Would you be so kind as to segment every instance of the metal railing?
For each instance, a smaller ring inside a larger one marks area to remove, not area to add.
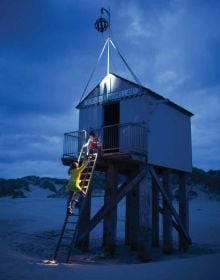
[[[86,131],[84,130],[82,131],[69,132],[64,134],[63,145],[63,156],[66,157],[70,157],[68,156],[74,157],[78,157],[81,151],[82,147],[85,142],[86,138]]]
[[[120,152],[133,152],[144,153],[146,152],[147,142],[146,144],[147,138],[147,131],[146,127],[142,124],[132,123],[128,123],[130,124],[118,124],[114,125],[104,126],[101,131],[102,143],[102,150],[105,152],[114,152],[114,150]]]
[[[102,153],[110,153],[123,152],[121,153],[130,152],[134,152],[140,154],[147,154],[147,126],[143,123],[129,123],[127,124],[117,124],[105,126],[101,128],[93,130],[95,133],[101,145],[101,149]],[[64,156],[75,156],[79,155],[82,146],[85,140],[85,136],[79,131],[74,132],[66,133],[64,135]]]

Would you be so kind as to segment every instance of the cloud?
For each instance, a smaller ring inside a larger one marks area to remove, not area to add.
[[[195,165],[202,167],[206,169],[213,168],[220,168],[220,158],[218,155],[220,151],[220,136],[219,125],[220,111],[219,107],[220,101],[219,93],[220,87],[219,75],[220,69],[219,57],[215,54],[220,42],[219,30],[217,27],[219,19],[220,4],[214,0],[211,4],[201,0],[198,5],[189,1],[171,1],[165,7],[158,1],[153,2],[149,7],[138,2],[130,1],[126,4],[126,9],[121,7],[125,12],[121,15],[126,17],[130,23],[127,23],[128,28],[127,32],[121,34],[125,40],[129,38],[129,43],[137,45],[129,59],[134,68],[145,85],[165,96],[177,103],[192,111],[195,115],[192,120],[193,161]]]
[[[78,129],[78,117],[77,112],[72,110],[65,114],[48,116],[50,115],[31,115],[25,118],[21,115],[16,118],[8,116],[4,118],[4,122],[0,122],[1,127],[0,140],[0,176],[8,178],[19,177],[28,175],[49,176],[63,177],[66,176],[66,168],[62,166],[61,159],[63,151],[63,133],[67,131],[74,131]]]
[[[38,161],[29,159],[31,160],[26,160],[22,161],[22,163],[13,164],[9,163],[0,163],[0,166],[1,176],[5,178],[16,178],[23,177],[28,175],[41,176],[49,177],[64,178],[68,178],[67,171],[67,167],[62,166],[61,161],[59,160],[42,160],[42,159]]]
[[[219,127],[220,119],[220,106],[219,108],[220,100],[220,85],[215,87],[205,88],[200,90],[188,92],[187,95],[183,93],[183,105],[187,105],[189,109],[193,111],[195,115],[192,119],[192,123],[193,157],[195,166],[199,166],[207,170],[211,168],[214,169],[219,169],[220,165],[220,125]]]
[[[0,109],[0,151],[1,155],[0,176],[9,177],[21,176],[33,174],[38,175],[66,176],[66,168],[62,166],[60,159],[62,152],[62,136],[65,131],[77,130],[78,124],[78,111],[73,108],[79,100],[105,38],[94,29],[94,22],[100,15],[100,6],[111,6],[112,38],[135,73],[146,86],[190,110],[196,115],[192,118],[193,160],[195,166],[206,168],[220,168],[219,147],[219,116],[220,64],[219,55],[220,39],[219,19],[220,5],[218,1],[185,1],[175,0],[165,1],[161,0],[153,1],[98,1],[91,4],[89,0],[77,1],[63,0],[35,1],[20,0],[19,5],[14,1],[1,0],[0,5],[0,94],[1,98]],[[127,78],[131,78],[120,61],[112,52],[112,64],[114,70]],[[89,88],[90,89],[102,78],[106,70],[106,58],[104,57]]]
[[[151,38],[153,34],[153,29],[149,27],[150,23],[148,20],[147,23],[144,19],[144,12],[137,3],[132,2],[132,5],[130,2],[125,10],[124,7],[120,10],[119,15],[125,23],[123,26],[125,29],[125,31],[123,35],[129,39],[133,38],[132,39],[132,43],[137,45],[139,39],[143,39],[146,40]],[[129,8],[129,4],[131,5]]]

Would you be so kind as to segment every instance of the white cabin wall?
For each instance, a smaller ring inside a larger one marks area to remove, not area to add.
[[[149,163],[156,165],[188,172],[191,172],[192,168],[191,128],[190,116],[167,103],[167,101],[147,93],[140,96],[131,96],[133,92],[131,89],[138,90],[138,87],[131,83],[110,74],[111,82],[111,92],[116,92],[116,96],[123,96],[123,98],[116,100],[110,100],[110,102],[120,102],[120,124],[137,123],[145,123],[147,132],[143,142],[147,145],[145,149],[147,153]],[[97,129],[101,128],[103,124],[103,104],[96,104],[95,105],[82,108],[79,115],[79,130],[85,129],[88,131],[92,128]],[[121,147],[126,146],[128,139],[127,135],[131,133],[127,125],[120,130],[120,143]],[[110,83],[106,77],[94,91],[93,94],[97,96],[100,89],[100,94],[103,94],[104,88],[106,88],[105,83]]]
[[[102,125],[102,106],[100,105],[93,105],[95,106],[91,106],[80,109],[79,118],[79,130],[84,130],[84,129],[88,131],[92,128],[92,129],[96,129],[101,127]]]
[[[129,82],[119,78],[113,75],[111,75],[111,90],[112,92],[117,91],[118,91],[122,90],[136,87],[135,85]]]
[[[188,172],[191,172],[192,168],[192,159],[191,136],[191,122],[190,117],[165,103],[162,103],[157,105],[150,115],[149,123],[148,146],[148,163],[156,165],[171,168]]]
[[[148,101],[148,97],[146,95],[142,95],[142,96],[128,98],[126,99],[122,99],[120,102],[120,123],[132,123],[147,122]]]
[[[148,100],[149,100],[147,95],[143,95],[141,96],[124,99],[121,100],[120,105],[120,124],[125,124],[132,123],[130,124],[139,123],[143,123],[142,125],[146,127],[145,134],[142,144],[143,142],[145,146],[144,149],[147,153],[148,144],[147,133],[148,108],[149,108],[148,104]],[[126,128],[121,129],[120,138],[120,142],[121,146],[125,145],[126,146],[127,141],[126,136],[132,137],[129,132],[129,127],[124,127]],[[142,137],[143,133],[143,130],[134,130],[140,135],[136,135],[137,137],[141,135]]]
[[[191,134],[191,120],[189,116],[167,104],[162,100],[158,100],[150,95],[143,95],[138,97],[125,99],[121,100],[120,105],[120,123],[134,123],[145,122],[148,132],[145,140],[147,146],[146,150],[148,154],[148,160],[150,164],[171,168],[188,172],[191,172],[192,168],[192,157]],[[123,145],[123,137],[121,141]]]

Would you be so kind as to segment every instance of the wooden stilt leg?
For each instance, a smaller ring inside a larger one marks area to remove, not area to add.
[[[126,201],[125,218],[125,245],[130,245],[131,243],[131,219],[132,207],[131,209],[132,205],[132,201],[131,192],[129,192],[126,196]]]
[[[136,188],[133,190],[127,195],[126,200],[126,232],[125,236],[126,244],[131,246],[132,251],[133,250],[137,250],[138,231],[139,219],[139,190],[140,189]]]
[[[126,201],[125,226],[125,243],[126,245],[130,245],[132,250],[137,250],[138,231],[139,217],[139,191],[138,184],[137,186],[133,188],[133,190],[128,193],[126,197]],[[131,180],[135,176],[137,172],[135,173],[131,174],[127,177]]]
[[[188,232],[189,230],[189,210],[187,190],[186,185],[185,174],[182,172],[180,172],[179,175],[179,215],[183,225],[184,226],[186,231]],[[189,246],[188,243],[184,237],[180,232],[179,234],[179,250],[184,252],[187,251]]]
[[[109,214],[105,216],[103,226],[103,246],[105,250],[106,251],[113,255],[115,253],[116,245],[116,239],[117,219],[117,205]],[[117,171],[114,165],[110,165],[107,171],[106,176],[106,183],[105,194],[104,203],[107,204],[113,200],[111,199],[114,199],[115,194],[117,191]]]
[[[159,190],[154,178],[152,178],[152,246],[155,247],[159,247]]]
[[[168,254],[171,253],[173,248],[172,243],[172,214],[168,204],[167,203],[163,198],[163,252]],[[163,175],[163,184],[164,190],[165,190],[170,201],[172,201],[172,191],[170,181],[170,171],[166,171]]]
[[[146,262],[151,260],[152,258],[152,182],[151,177],[149,171],[146,176],[144,178],[139,184],[139,221],[138,242],[138,255],[141,261],[142,261]]]
[[[86,203],[85,204],[83,208],[83,212],[80,214],[81,216],[78,231],[78,236],[80,236],[88,226],[90,222],[91,208],[91,188],[89,188],[88,192],[85,199],[87,199],[82,203]],[[81,241],[77,242],[77,248],[78,248],[83,251],[86,252],[89,250],[89,232]],[[76,209],[72,211],[77,211]]]

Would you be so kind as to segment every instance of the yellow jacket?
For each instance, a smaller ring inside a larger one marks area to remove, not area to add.
[[[85,169],[89,162],[89,160],[88,160],[83,163],[81,167],[75,169],[71,169],[70,172],[70,178],[66,186],[66,191],[72,191],[77,192],[81,191],[80,182],[80,177],[83,170]]]

